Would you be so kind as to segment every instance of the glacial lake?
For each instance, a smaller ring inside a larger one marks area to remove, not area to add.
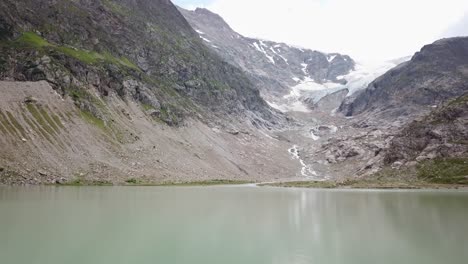
[[[333,263],[360,264],[393,264],[397,263],[426,264],[468,264],[468,191],[389,191],[319,190],[224,186],[220,187],[0,187],[0,263],[9,264],[231,264],[329,264]]]

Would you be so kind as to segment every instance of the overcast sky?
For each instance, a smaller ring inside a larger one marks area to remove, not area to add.
[[[220,14],[231,26],[235,30],[242,35],[283,42],[326,52],[337,52],[349,54],[357,60],[366,61],[380,61],[398,58],[410,55],[417,51],[424,45],[432,42],[444,36],[451,36],[459,34],[468,34],[468,0],[172,0],[175,4],[190,9],[197,7],[205,7],[216,13]]]

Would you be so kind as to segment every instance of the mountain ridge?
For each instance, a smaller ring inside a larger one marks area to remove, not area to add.
[[[269,107],[261,97],[258,90],[242,71],[225,62],[216,54],[209,50],[172,3],[167,0],[64,0],[29,0],[21,1],[5,0],[0,3],[0,90],[8,100],[0,100],[1,128],[0,183],[17,184],[81,183],[86,184],[123,184],[127,182],[154,183],[225,178],[235,180],[272,179],[275,170],[291,176],[296,168],[288,162],[289,157],[282,142],[274,146],[264,131],[288,125],[288,118]],[[261,168],[254,164],[268,164]],[[251,153],[247,159],[245,152]]]
[[[354,68],[355,62],[347,55],[342,55],[338,53],[327,53],[306,49],[302,49],[284,43],[245,37],[236,32],[218,15],[206,9],[197,8],[193,12],[179,7],[181,12],[204,41],[206,45],[216,52],[226,60],[239,67],[249,74],[251,78],[261,89],[263,97],[267,100],[273,102],[278,101],[290,92],[290,88],[303,82],[312,81],[320,84],[325,82],[344,83],[336,77],[348,74]]]
[[[462,95],[468,88],[466,84],[468,77],[468,37],[458,37],[439,40],[431,44],[425,46],[413,56],[411,60],[391,70],[371,83],[368,87],[346,101],[341,105],[339,111],[348,116],[358,115],[366,113],[377,114],[382,117],[410,116],[414,114],[429,112],[432,108],[442,104],[448,100]]]

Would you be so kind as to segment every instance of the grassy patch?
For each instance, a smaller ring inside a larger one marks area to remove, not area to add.
[[[337,183],[337,188],[364,189],[412,189],[431,188],[436,187],[423,182],[417,181],[402,181],[395,179],[396,180],[376,179],[350,179],[343,182]]]
[[[75,180],[61,184],[59,185],[70,186],[113,186],[113,183],[109,181],[103,180],[91,180],[79,179],[75,179]]]
[[[137,66],[128,59],[124,57],[119,57],[121,58],[114,57],[111,53],[107,52],[106,52],[101,55],[100,54],[96,54],[100,57],[98,58],[110,63],[122,66],[135,70],[139,70],[138,66]]]
[[[59,132],[59,128],[55,122],[52,119],[44,108],[40,107],[38,107],[40,112],[44,119],[52,129],[58,133]]]
[[[217,80],[211,80],[209,81],[208,82],[209,86],[213,89],[221,91],[226,91],[230,90],[230,86]]]
[[[40,36],[33,32],[24,32],[20,37],[11,43],[15,47],[25,47],[34,48],[42,50],[46,50],[46,48],[62,53],[68,56],[76,59],[86,64],[94,65],[102,63],[113,64],[127,68],[135,70],[139,70],[139,68],[127,58],[124,57],[118,58],[114,56],[108,52],[101,54],[94,51],[90,51],[67,46],[61,46],[50,43],[46,40]]]
[[[1,73],[7,70],[7,63],[6,59],[1,56],[3,55],[0,55],[0,73]],[[0,46],[1,48],[1,44]]]
[[[56,49],[64,54],[74,58],[86,64],[97,64],[102,57],[98,53],[90,51],[82,50],[69,47],[65,47],[61,46],[63,47],[57,47]]]
[[[423,162],[418,165],[418,177],[422,180],[434,183],[447,184],[468,184],[468,158],[447,158],[445,159],[438,159],[430,161]]]
[[[91,113],[90,112],[81,110],[80,112],[80,116],[87,122],[90,124],[95,126],[102,130],[106,131],[107,129],[106,125],[104,121],[96,117]]]
[[[20,45],[24,45],[37,48],[49,47],[52,46],[51,44],[41,37],[35,33],[33,32],[25,32],[13,43]]]
[[[464,95],[464,96],[459,97],[456,99],[452,101],[448,104],[449,106],[458,105],[466,103],[468,103],[468,95]]]
[[[39,125],[44,130],[51,135],[54,135],[55,133],[54,129],[48,125],[48,123],[41,114],[40,112],[34,104],[27,104],[26,106],[31,115],[33,116],[35,120]]]
[[[296,181],[294,182],[284,182],[268,184],[261,184],[260,186],[284,187],[293,188],[291,187],[298,188],[336,188],[338,183],[326,181]]]
[[[125,7],[119,4],[114,2],[111,0],[103,0],[102,2],[104,6],[108,7],[113,13],[118,14],[124,16],[130,16],[133,14],[131,9]]]
[[[140,181],[134,178],[133,178],[126,180],[125,183],[130,184],[139,184],[140,182]]]
[[[53,119],[57,126],[58,126],[62,129],[66,129],[65,128],[60,119],[58,115],[52,114],[51,115],[52,119]]]
[[[451,188],[457,188],[461,186],[461,184],[447,184],[433,183],[422,181],[407,181],[389,180],[367,179],[351,179],[341,182],[327,181],[323,182],[309,181],[287,182],[279,183],[264,184],[259,186],[285,187],[296,188],[305,188],[328,189],[428,189]]]
[[[199,181],[185,182],[168,182],[160,184],[157,184],[157,186],[206,186],[227,185],[239,185],[253,183],[250,181],[234,180],[216,179],[214,180]]]
[[[143,109],[143,110],[147,111],[152,110],[154,110],[154,107],[148,104],[142,103],[141,105]]]
[[[31,120],[24,114],[26,113],[22,113],[23,118],[25,121],[29,126],[32,129],[37,133],[47,140],[51,143],[53,143],[51,138],[49,134],[41,128],[38,126]]]
[[[25,130],[19,123],[13,115],[13,114],[8,111],[6,111],[6,113],[11,123],[16,129],[16,130],[20,132],[20,133],[23,138],[27,138],[27,135]]]
[[[6,127],[5,129],[1,122],[0,121],[0,132],[1,132],[5,135],[9,134],[8,133],[6,129]]]
[[[99,107],[101,109],[105,108],[105,106],[103,102],[98,98],[94,95],[89,92],[88,91],[81,88],[76,87],[74,88],[67,88],[67,93],[68,91],[69,96],[71,96],[73,100],[78,102],[81,101],[86,101],[90,102],[95,106]]]
[[[13,126],[8,120],[7,116],[0,110],[0,121],[2,124],[6,129],[12,136],[19,136],[17,132]]]

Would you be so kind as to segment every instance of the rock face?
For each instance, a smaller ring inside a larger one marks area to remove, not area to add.
[[[314,102],[313,100],[309,99],[305,99],[304,102],[308,104],[311,109],[313,109],[324,112],[330,113],[335,110],[338,109],[341,104],[348,94],[349,90],[347,89],[343,89],[338,91],[337,91],[327,95],[320,99],[318,102]]]
[[[0,184],[80,183],[103,184],[134,182],[163,182],[218,179],[270,180],[278,175],[289,175],[296,167],[289,164],[289,156],[281,142],[272,145],[273,139],[265,136],[265,130],[285,125],[287,118],[270,108],[261,97],[258,89],[241,70],[228,63],[207,47],[172,3],[167,0],[5,0],[0,2],[0,166]]]
[[[468,94],[451,102],[447,105],[434,111],[419,121],[415,121],[408,125],[400,132],[395,136],[386,152],[384,162],[388,165],[398,162],[404,163],[418,161],[418,162],[427,160],[445,158],[453,158],[468,157]]]
[[[210,120],[212,116],[227,117],[235,119],[249,119],[256,124],[274,122],[275,115],[259,95],[259,91],[240,70],[223,61],[220,57],[209,50],[172,3],[166,0],[104,0],[100,1],[72,0],[63,1],[45,0],[34,1],[32,0],[20,1],[7,0],[0,3],[0,37],[2,41],[0,57],[0,79],[23,81],[46,80],[63,94],[71,95],[82,109],[91,111],[97,117],[104,118],[104,114],[89,100],[80,96],[83,90],[94,89],[103,97],[113,93],[124,99],[129,98],[160,111],[162,120],[170,124],[179,124],[188,116],[205,116],[205,120]]]
[[[181,12],[196,31],[207,46],[213,50],[227,61],[239,67],[249,74],[252,80],[262,88],[262,95],[267,99],[284,96],[290,92],[290,88],[303,80],[310,79],[319,84],[326,82],[342,83],[337,77],[347,74],[354,69],[355,63],[349,56],[336,53],[327,54],[322,52],[294,47],[286,44],[244,37],[233,30],[228,25],[220,16],[200,7],[194,11],[190,11],[179,8]]]
[[[468,38],[453,38],[441,40],[426,46],[409,61],[401,64],[375,80],[368,88],[347,97],[339,109],[347,118],[344,126],[333,138],[329,137],[326,143],[319,148],[311,148],[314,159],[326,157],[326,163],[330,164],[330,170],[339,171],[338,175],[349,173],[363,177],[389,177],[393,179],[410,180],[419,179],[440,182],[460,183],[462,178],[468,173],[467,122],[468,60]],[[326,107],[332,103],[328,100],[338,95],[332,94],[321,99]],[[313,107],[319,103],[311,100]]]
[[[468,37],[443,39],[422,48],[422,50],[414,55],[410,61],[402,64],[388,72],[370,84],[367,89],[361,91],[346,100],[340,107],[340,111],[347,116],[369,113],[390,120],[399,117],[409,117],[428,112],[435,107],[442,104],[448,100],[463,95],[468,89]]]

